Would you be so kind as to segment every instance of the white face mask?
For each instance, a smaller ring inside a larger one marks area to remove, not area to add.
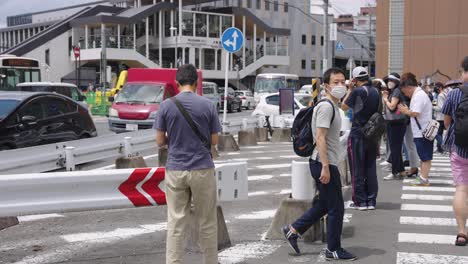
[[[394,89],[396,85],[394,85],[396,84],[392,82],[388,82],[388,88],[390,89]]]
[[[347,90],[346,86],[334,86],[336,87],[331,87],[331,93],[330,91],[331,96],[332,96],[337,99],[341,99],[346,95],[347,91]]]

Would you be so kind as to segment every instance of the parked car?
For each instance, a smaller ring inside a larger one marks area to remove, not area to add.
[[[251,91],[236,91],[235,94],[241,99],[242,103],[242,107],[243,107],[248,110],[248,109],[255,108],[255,104],[256,105],[254,97]]]
[[[274,94],[263,95],[260,100],[256,108],[252,113],[252,116],[256,116],[260,115],[265,116],[279,115],[279,93],[272,93]],[[299,110],[308,106],[310,101],[312,98],[310,94],[302,94],[296,93],[298,94],[294,94],[294,102],[295,114],[299,113]]]
[[[80,103],[87,108],[88,107],[86,103],[86,98],[77,86],[73,84],[68,83],[52,82],[27,82],[21,83],[16,85],[16,91],[35,92],[48,92],[57,93],[68,97]]]
[[[312,93],[313,86],[311,85],[304,85],[300,88],[299,93],[309,94],[313,94]]]
[[[52,143],[74,140],[85,138],[96,137],[97,133],[95,126],[87,108],[84,107],[75,101],[69,98],[56,93],[38,92],[0,92],[0,150],[12,149]]]
[[[228,87],[227,107],[228,113],[231,113],[235,111],[233,110],[238,110],[236,111],[241,112],[242,110],[242,102],[240,98],[235,93],[234,89],[230,87]],[[218,90],[219,95],[220,93],[221,101],[221,109],[224,109],[224,104],[225,100],[224,95],[224,87],[219,87]]]
[[[211,100],[216,107],[218,112],[221,110],[221,98],[218,92],[218,86],[216,83],[212,82],[204,82],[202,83],[203,89],[203,96]]]

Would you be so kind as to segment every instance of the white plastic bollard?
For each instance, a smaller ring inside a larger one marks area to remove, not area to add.
[[[131,142],[131,137],[125,137],[124,140],[124,154],[125,158],[128,158],[132,156],[133,152]]]
[[[74,151],[75,147],[69,146],[68,145],[65,149],[65,153],[66,169],[68,171],[73,171],[75,170],[75,166]]]
[[[308,161],[292,161],[292,198],[298,200],[311,200],[315,197],[316,189],[315,181],[312,177],[310,172],[309,163]]]
[[[242,129],[240,130],[245,131],[248,129],[248,119],[244,118],[243,120],[242,118]]]

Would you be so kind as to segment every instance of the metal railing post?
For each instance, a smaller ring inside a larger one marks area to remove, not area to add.
[[[132,156],[133,154],[132,146],[131,141],[132,138],[130,137],[125,137],[124,140],[124,154],[125,158],[128,158]]]
[[[68,145],[65,149],[65,154],[66,170],[69,171],[74,171],[75,169],[75,162],[74,151],[75,147],[69,146]]]

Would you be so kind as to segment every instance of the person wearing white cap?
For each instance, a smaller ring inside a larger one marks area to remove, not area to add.
[[[346,96],[342,104],[342,109],[346,112],[350,107],[353,111],[352,127],[348,141],[348,155],[352,180],[352,197],[353,203],[350,204],[350,208],[361,210],[375,210],[378,191],[378,185],[376,167],[377,148],[378,142],[373,140],[365,139],[362,128],[369,120],[372,115],[378,111],[381,99],[380,93],[369,81],[368,69],[360,66],[355,68],[352,73],[352,80]]]

